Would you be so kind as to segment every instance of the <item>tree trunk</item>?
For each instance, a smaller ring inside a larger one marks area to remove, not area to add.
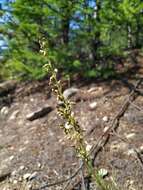
[[[128,38],[128,49],[131,49],[133,44],[132,43],[132,35],[131,26],[129,25],[127,26]]]
[[[136,48],[141,48],[141,44],[142,45],[140,41],[140,31],[142,27],[141,23],[139,19],[141,17],[138,17],[136,21],[137,23],[137,27],[135,35],[135,44]],[[140,14],[139,16],[141,16]]]
[[[97,51],[101,43],[100,38],[100,32],[97,28],[97,31],[95,32],[93,40],[92,39],[91,45],[92,49],[93,61],[96,61],[98,58]],[[98,27],[98,25],[100,22],[99,11],[100,13],[101,8],[101,4],[100,0],[96,0],[96,5],[94,9],[95,9],[95,11],[93,17],[95,20],[96,18],[96,27]]]
[[[62,23],[62,38],[63,44],[67,45],[69,41],[69,33],[70,21],[69,17],[65,17],[67,18],[63,18]]]

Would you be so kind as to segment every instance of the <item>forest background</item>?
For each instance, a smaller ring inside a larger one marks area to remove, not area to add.
[[[1,18],[0,29],[1,37],[4,41],[6,47],[3,51],[1,46],[0,79],[2,80],[10,78],[26,80],[41,79],[47,75],[43,69],[43,67],[49,60],[54,63],[63,75],[67,77],[71,77],[76,73],[88,78],[95,77],[107,78],[111,76],[115,76],[118,69],[118,63],[122,63],[124,59],[132,56],[132,51],[134,50],[142,52],[143,42],[143,2],[140,0],[72,0],[65,0],[60,1],[58,0],[22,0],[8,1],[1,0],[0,12]],[[45,41],[47,52],[46,56],[41,55],[41,41]]]

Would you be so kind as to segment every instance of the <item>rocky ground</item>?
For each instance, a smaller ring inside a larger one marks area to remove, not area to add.
[[[79,166],[79,162],[76,156],[72,143],[66,138],[62,130],[57,126],[62,122],[57,114],[56,105],[57,107],[56,97],[52,95],[48,84],[48,80],[45,81],[19,84],[11,91],[0,96],[5,100],[1,101],[0,120],[0,190],[27,189],[31,189],[38,188],[46,184],[50,184],[69,177],[76,171]],[[130,101],[128,106],[123,115],[119,120],[119,124],[117,130],[111,132],[107,143],[98,153],[94,162],[96,170],[104,169],[107,179],[112,177],[120,190],[143,190],[143,90],[143,83],[138,86],[139,90],[134,101]],[[84,129],[85,137],[89,145],[96,144],[99,138],[111,124],[116,115],[133,89],[138,79],[134,78],[130,79],[126,78],[125,80],[117,79],[105,81],[79,81],[74,82],[68,87],[65,82],[64,89],[64,94],[76,103],[72,107],[80,126]],[[81,190],[80,184],[74,185],[81,179],[81,173],[79,172],[66,189],[70,190],[76,189]],[[67,182],[48,187],[42,189],[54,190],[58,189],[63,190]]]

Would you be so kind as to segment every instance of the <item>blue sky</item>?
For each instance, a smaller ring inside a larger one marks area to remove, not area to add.
[[[0,4],[2,5],[2,9],[8,9],[8,7],[4,4],[10,2],[14,2],[14,0],[0,0]],[[6,14],[2,17],[0,17],[0,24],[3,24],[8,18],[8,14]],[[73,29],[75,29],[79,28],[78,24],[74,22],[71,21],[71,24],[70,24]],[[95,0],[89,0],[89,4],[91,7],[95,7]],[[3,46],[4,44],[4,40],[3,42],[1,35],[0,38],[0,46]]]
[[[0,49],[6,48],[5,47],[6,43],[5,42],[2,35],[0,33]],[[0,0],[0,2],[2,9],[7,9],[7,6],[4,4],[8,1],[6,0]],[[3,24],[4,22],[5,19],[6,21],[7,16],[5,15],[1,17],[0,18],[0,24]]]

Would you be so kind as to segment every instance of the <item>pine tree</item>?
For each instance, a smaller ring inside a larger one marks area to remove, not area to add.
[[[5,36],[7,36],[9,47],[5,57],[4,68],[11,76],[23,78],[42,78],[45,74],[42,67],[49,59],[53,61],[59,69],[65,72],[89,72],[96,76],[100,76],[101,68],[104,64],[100,64],[105,62],[108,67],[108,59],[112,59],[112,57],[122,55],[125,50],[135,48],[142,48],[143,32],[142,26],[143,22],[143,2],[139,0],[73,0],[69,1],[65,0],[60,1],[58,0],[15,0],[12,4],[10,19],[1,30]],[[43,57],[40,53],[40,40],[45,39],[47,46],[47,56]]]

